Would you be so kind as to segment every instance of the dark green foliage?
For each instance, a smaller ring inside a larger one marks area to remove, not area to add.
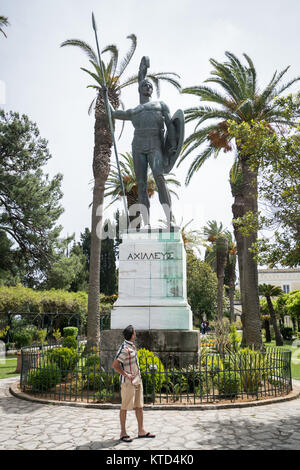
[[[282,328],[281,329],[281,333],[284,339],[287,340],[292,340],[293,334],[293,328],[289,327],[284,327]]]
[[[103,392],[101,391],[105,389],[112,391],[118,392],[120,390],[120,386],[119,375],[115,373],[111,372],[107,372],[107,370],[98,364],[94,364],[94,365],[84,368],[83,376],[84,382],[84,388],[90,390]]]
[[[23,330],[18,330],[12,333],[12,339],[15,344],[16,349],[20,349],[23,347],[29,346],[32,342],[33,339],[31,333],[29,331]]]
[[[88,354],[88,355],[85,362],[86,368],[88,368],[92,370],[94,367],[98,369],[100,368],[100,358],[99,354],[95,353]]]
[[[6,113],[0,109],[0,156],[1,160],[0,173],[0,226],[10,240],[15,243],[15,248],[6,252],[7,264],[16,264],[21,281],[33,286],[38,285],[41,277],[40,272],[45,272],[55,260],[54,251],[61,230],[60,226],[55,225],[63,210],[60,204],[62,196],[61,187],[62,175],[58,174],[51,179],[43,172],[42,168],[49,160],[51,156],[47,147],[47,141],[41,138],[36,124],[32,123],[26,115],[10,112]]]
[[[165,381],[165,374],[164,367],[158,356],[157,356],[152,352],[144,348],[143,349],[139,349],[137,353],[139,362],[144,391],[147,395],[148,394],[153,392],[153,374],[149,370],[149,366],[153,364],[157,366],[157,371],[154,375],[154,386],[156,391],[159,391],[161,386]]]
[[[63,328],[63,336],[66,337],[72,336],[76,338],[77,338],[78,332],[78,328],[76,327],[67,327]]]
[[[59,368],[56,364],[44,364],[43,366],[37,369],[32,371],[27,378],[27,384],[32,387],[32,391],[39,392],[48,391],[56,385],[61,382],[62,377],[61,372]]]
[[[240,392],[240,386],[241,382],[240,375],[237,373],[226,370],[214,377],[214,385],[217,389],[220,395],[225,398],[229,398],[234,397]]]
[[[217,287],[218,283],[216,275],[211,267],[207,263],[202,261],[195,256],[192,251],[188,250],[187,253],[187,296],[193,312],[199,319],[204,312],[205,312],[209,319],[215,315],[217,308]]]
[[[71,348],[76,349],[78,348],[78,342],[74,336],[66,336],[63,340],[63,344],[62,342],[63,347],[67,348]]]
[[[67,376],[69,372],[73,371],[75,369],[80,357],[79,353],[73,349],[66,347],[60,347],[51,350],[48,354],[49,361],[57,365],[61,372],[63,378]]]

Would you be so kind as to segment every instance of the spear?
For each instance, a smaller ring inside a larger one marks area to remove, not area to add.
[[[107,114],[111,133],[112,137],[114,150],[118,171],[121,188],[123,195],[123,200],[126,218],[129,225],[128,211],[126,202],[125,191],[123,180],[121,174],[118,155],[113,126],[111,111],[110,104],[109,106],[108,92],[101,56],[98,39],[97,31],[97,27],[94,15],[92,11],[92,23],[95,35],[96,45],[97,45],[98,59],[102,77],[102,88],[104,99]]]

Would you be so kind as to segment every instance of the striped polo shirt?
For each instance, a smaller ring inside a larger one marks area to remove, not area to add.
[[[137,351],[135,346],[132,341],[124,340],[117,353],[115,357],[120,363],[123,370],[127,373],[135,375],[140,374],[140,369],[137,355]],[[132,382],[126,377],[120,374],[120,382],[123,383],[125,382],[130,383]]]

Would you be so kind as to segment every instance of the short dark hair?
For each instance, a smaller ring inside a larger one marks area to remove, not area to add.
[[[127,326],[123,331],[123,333],[125,340],[130,340],[134,332],[134,327],[131,325]]]

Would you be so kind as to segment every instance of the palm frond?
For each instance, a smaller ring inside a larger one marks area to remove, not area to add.
[[[202,153],[196,156],[196,157],[192,163],[188,171],[185,182],[186,186],[188,185],[192,177],[200,168],[209,158],[213,153],[215,149],[211,146],[209,146],[205,149],[204,149]]]
[[[98,59],[96,54],[92,47],[87,43],[81,40],[75,39],[71,39],[64,41],[60,46],[60,47],[71,46],[79,47],[93,62],[97,63]]]
[[[130,48],[125,56],[121,61],[117,71],[116,74],[119,78],[121,77],[128,65],[131,60],[134,53],[136,49],[137,43],[137,37],[133,34],[130,35],[126,37],[131,41],[131,43]]]
[[[112,77],[114,77],[116,73],[116,70],[118,63],[119,52],[117,46],[113,44],[107,46],[102,50],[102,54],[106,52],[110,52],[112,56],[112,66],[111,73]]]

